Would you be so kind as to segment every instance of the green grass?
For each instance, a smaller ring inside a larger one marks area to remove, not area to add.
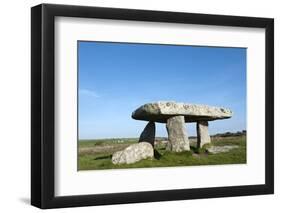
[[[137,143],[137,139],[123,139],[122,143],[118,142],[119,139],[91,140],[79,142],[79,150],[78,169],[81,170],[113,169],[132,168],[164,167],[181,166],[209,165],[230,164],[242,164],[246,163],[246,136],[238,136],[236,137],[213,138],[212,145],[220,146],[227,145],[238,145],[239,147],[226,153],[212,154],[206,152],[206,147],[199,149],[191,146],[191,151],[176,153],[165,150],[165,146],[155,146],[154,159],[146,159],[133,164],[114,165],[111,161],[112,154],[117,151],[122,150],[131,144]]]

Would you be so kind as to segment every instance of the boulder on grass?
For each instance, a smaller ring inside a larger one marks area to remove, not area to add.
[[[115,164],[131,164],[139,161],[145,159],[149,158],[153,158],[154,154],[154,150],[152,145],[150,143],[146,142],[139,142],[139,143],[131,145],[124,149],[125,150],[115,152],[112,157],[112,163]]]

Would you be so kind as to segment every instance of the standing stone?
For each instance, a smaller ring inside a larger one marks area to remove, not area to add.
[[[139,141],[140,142],[144,142],[144,141],[149,143],[153,146],[154,146],[155,136],[155,123],[150,121],[146,126],[140,136]]]
[[[208,121],[198,121],[197,124],[197,147],[199,148],[203,147],[204,144],[211,143],[211,139],[208,131]]]
[[[174,116],[169,118],[168,117],[166,126],[168,134],[168,140],[169,142],[167,146],[167,149],[171,151],[178,152],[186,151],[190,150],[190,147],[187,132],[185,128],[185,121],[184,116]]]

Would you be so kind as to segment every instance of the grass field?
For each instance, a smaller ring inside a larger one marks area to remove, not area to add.
[[[165,150],[164,144],[155,145],[154,159],[146,159],[133,164],[114,165],[111,161],[112,154],[117,151],[122,150],[133,143],[137,143],[137,138],[112,139],[90,140],[85,140],[79,141],[78,148],[78,170],[86,170],[109,169],[134,168],[155,167],[187,166],[202,165],[236,164],[242,164],[246,163],[246,135],[240,136],[218,137],[212,138],[212,145],[218,146],[231,145],[238,145],[240,148],[233,149],[226,153],[211,154],[206,152],[206,148],[202,148],[198,151],[195,147],[194,142],[191,142],[191,151],[176,153]]]

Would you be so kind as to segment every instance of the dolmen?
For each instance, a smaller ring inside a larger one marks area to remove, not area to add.
[[[155,135],[155,122],[166,123],[166,127],[168,135],[168,140],[167,149],[174,152],[179,152],[186,151],[190,150],[190,146],[187,131],[185,127],[185,123],[196,122],[197,136],[197,147],[200,148],[206,144],[211,143],[211,139],[209,133],[208,127],[209,125],[209,121],[212,121],[220,119],[226,119],[231,118],[233,114],[231,110],[226,108],[195,104],[179,103],[171,101],[162,101],[154,103],[148,103],[141,106],[132,113],[132,118],[137,120],[141,120],[148,121],[148,123],[141,134],[138,142],[145,142],[149,143],[154,147]]]
[[[148,121],[148,123],[142,132],[139,139],[139,143],[131,145],[123,150],[115,152],[112,157],[112,164],[132,164],[144,159],[153,158],[154,156],[154,147],[156,127],[155,126],[155,122],[166,123],[166,127],[168,135],[167,151],[168,150],[176,152],[190,151],[190,146],[187,131],[185,127],[185,123],[197,122],[197,147],[200,148],[206,144],[211,143],[208,127],[210,121],[221,119],[226,119],[232,117],[232,111],[225,108],[202,105],[195,104],[179,103],[171,101],[167,102],[161,101],[162,102],[148,103],[141,106],[132,113],[132,119]]]

